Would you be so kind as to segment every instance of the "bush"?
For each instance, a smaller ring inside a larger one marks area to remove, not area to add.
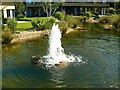
[[[55,23],[56,22],[56,18],[52,17],[48,18],[46,25],[45,25],[47,29],[48,29],[52,28],[54,22]]]
[[[2,30],[6,29],[5,28],[4,24],[2,24]]]
[[[12,33],[9,31],[5,31],[3,32],[2,33],[2,44],[9,44],[13,38]]]
[[[86,14],[84,12],[80,12],[80,15],[84,16]]]
[[[68,19],[67,22],[69,27],[71,28],[75,28],[79,25],[83,23],[80,22],[82,22],[82,18],[80,17],[72,17]]]
[[[115,13],[114,15],[104,16],[100,18],[100,23],[103,24],[107,24],[105,23],[109,24],[112,24],[116,22],[117,22],[118,18],[118,17]]]
[[[120,17],[119,15],[117,19],[113,19],[115,20],[112,22],[112,26],[113,25],[115,29],[120,29]]]
[[[111,14],[115,14],[115,9],[111,8],[109,8],[109,13]]]
[[[95,12],[93,13],[95,18],[99,18],[98,14],[99,16],[99,12]],[[92,16],[93,16],[93,15],[92,14]]]
[[[17,23],[16,19],[9,19],[7,20],[7,24],[8,28],[13,32],[11,33],[15,33],[15,31],[17,27]]]
[[[85,15],[86,17],[90,18],[92,16],[91,12],[86,12]]]
[[[55,18],[56,18],[61,21],[63,21],[65,17],[64,13],[60,12],[56,12],[55,14]]]
[[[60,31],[61,29],[62,34],[66,34],[67,28],[68,30],[68,26],[67,22],[60,22],[59,25]]]
[[[100,18],[100,23],[103,24],[110,23],[110,17],[108,16],[104,16]]]
[[[69,15],[68,14],[65,18],[65,21],[70,20],[68,19],[73,18],[73,16]]]
[[[37,30],[43,30],[48,29],[52,27],[53,23],[55,23],[56,19],[53,17],[49,17],[51,18],[39,19],[33,20],[31,23],[34,29],[35,28]]]

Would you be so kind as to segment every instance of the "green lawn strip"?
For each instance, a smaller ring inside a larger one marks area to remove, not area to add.
[[[24,31],[28,30],[32,28],[31,22],[24,22],[22,23],[17,23],[17,31]]]

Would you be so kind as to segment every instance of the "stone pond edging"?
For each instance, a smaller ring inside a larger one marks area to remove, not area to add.
[[[47,37],[49,33],[49,30],[44,30],[42,31],[33,31],[27,32],[29,31],[20,32],[19,34],[15,34],[15,35],[12,41],[11,40],[11,44],[20,43],[22,43],[26,41],[31,41],[42,38]]]

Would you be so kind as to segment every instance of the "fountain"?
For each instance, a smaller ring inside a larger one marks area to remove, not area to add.
[[[40,56],[35,56],[37,57],[33,56],[32,59],[35,63],[45,64],[47,67],[56,66],[65,66],[69,64],[67,63],[73,62],[77,62],[75,61],[80,62],[81,62],[82,57],[80,57],[72,55],[68,55],[64,53],[64,49],[62,48],[61,39],[61,33],[59,28],[58,27],[58,23],[56,26],[55,23],[54,23],[52,28],[50,32],[49,39],[49,44],[48,53],[47,55],[40,58]]]

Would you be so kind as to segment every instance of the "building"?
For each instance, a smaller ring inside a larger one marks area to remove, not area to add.
[[[1,12],[2,11],[3,18],[14,18],[15,16],[15,9],[14,2],[1,2],[0,7]]]
[[[110,4],[105,2],[65,2],[62,7],[60,7],[58,11],[61,10],[66,12],[66,14],[75,15],[79,15],[88,11],[92,12],[90,13],[95,13],[96,12],[101,15],[107,14],[108,12],[108,11]],[[28,17],[33,17],[44,16],[45,14],[45,12],[43,10],[42,5],[39,4],[38,6],[36,1],[36,5],[35,2],[26,2],[26,13]]]
[[[109,3],[105,3],[101,2],[97,3],[98,2],[83,2],[79,3],[73,2],[75,3],[68,3],[70,2],[66,3],[63,5],[63,10],[68,14],[79,15],[88,11],[92,13],[96,13],[96,12],[101,15],[107,14],[108,12],[109,7]]]

